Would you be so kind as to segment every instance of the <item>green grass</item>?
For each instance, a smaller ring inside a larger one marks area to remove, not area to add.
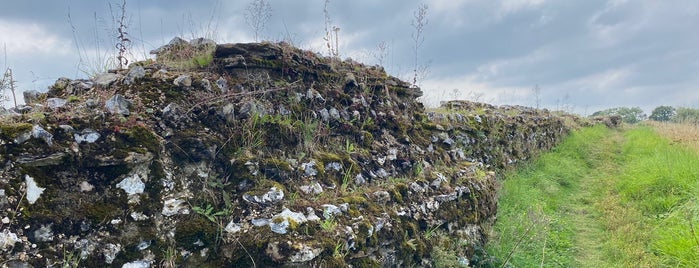
[[[601,127],[593,127],[574,132],[552,151],[508,174],[503,182],[498,203],[498,218],[486,250],[492,261],[482,266],[508,267],[699,267],[699,239],[696,228],[699,223],[699,204],[696,199],[699,194],[699,158],[694,150],[673,144],[668,140],[659,136],[651,128],[641,127],[624,130],[611,130]]]
[[[639,227],[645,227],[637,230],[647,233],[648,238],[645,242],[649,253],[659,255],[659,262],[654,266],[677,267],[699,267],[699,238],[697,240],[696,225],[699,221],[699,203],[697,199],[699,195],[699,158],[696,151],[677,145],[673,145],[666,139],[659,137],[649,128],[640,128],[632,131],[628,131],[625,136],[628,141],[623,150],[626,158],[623,172],[616,181],[615,190],[619,193],[622,204],[631,207],[640,212],[642,218],[635,224]]]

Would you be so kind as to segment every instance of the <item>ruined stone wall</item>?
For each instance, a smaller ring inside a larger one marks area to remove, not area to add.
[[[138,267],[160,266],[235,267],[292,265],[333,267],[351,264],[357,266],[432,266],[435,259],[465,264],[485,242],[496,213],[497,172],[506,166],[532,157],[558,143],[581,119],[524,107],[500,107],[457,100],[428,113],[416,99],[422,91],[388,75],[379,67],[327,58],[283,44],[218,44],[210,62],[184,64],[159,54],[156,61],[143,62],[87,80],[59,79],[48,93],[28,97],[35,101],[1,117],[0,130],[0,257],[2,265],[29,264],[39,266],[79,263],[87,267],[107,265]],[[157,51],[165,54],[173,45]],[[178,40],[177,46],[191,46]]]

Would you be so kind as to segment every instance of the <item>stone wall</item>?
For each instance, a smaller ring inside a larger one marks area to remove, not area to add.
[[[455,100],[434,111],[426,111],[416,99],[422,91],[386,74],[381,67],[328,58],[284,44],[218,44],[211,60],[187,65],[159,54],[157,60],[134,64],[127,70],[113,71],[90,80],[59,79],[47,94],[37,94],[35,102],[2,117],[0,125],[0,230],[0,255],[4,265],[27,264],[38,266],[78,263],[87,267],[104,265],[138,267],[161,266],[233,267],[302,266],[432,266],[435,260],[465,264],[485,242],[496,213],[497,173],[510,164],[529,159],[559,142],[571,128],[585,123],[578,118],[524,107],[501,107]],[[156,51],[166,54],[173,45]]]

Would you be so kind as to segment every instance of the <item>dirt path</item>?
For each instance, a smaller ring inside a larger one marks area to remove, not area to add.
[[[596,172],[588,173],[580,179],[578,190],[570,199],[571,215],[571,222],[575,225],[574,259],[578,267],[613,267],[606,256],[605,251],[605,242],[609,235],[605,227],[605,210],[616,210],[620,208],[613,198],[609,198],[613,193],[609,190],[615,173],[619,170],[619,162],[614,160],[619,157],[621,146],[623,142],[623,138],[620,132],[613,132],[613,136],[603,141],[603,150],[594,151],[593,159],[606,159],[593,166]]]

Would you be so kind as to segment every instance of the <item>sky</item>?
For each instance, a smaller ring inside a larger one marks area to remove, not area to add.
[[[418,67],[424,71],[418,82],[425,95],[421,100],[429,107],[436,107],[442,100],[463,99],[499,104],[523,105],[586,114],[613,107],[642,107],[649,115],[654,107],[665,105],[699,108],[699,1],[693,0],[569,0],[426,0],[332,0],[326,3],[330,26],[339,28],[337,35],[339,56],[372,65],[381,63],[390,75],[412,82],[415,65],[415,13],[422,4],[427,6],[427,23],[422,30],[424,40],[417,49]],[[2,0],[0,14],[0,67],[11,67],[19,90],[35,89],[43,92],[59,77],[82,78],[105,69],[112,62],[115,22],[122,0]],[[153,57],[147,52],[166,43],[176,35],[185,38],[208,37],[219,43],[243,43],[255,41],[253,29],[246,23],[246,8],[253,1],[197,0],[158,0],[148,1],[126,0],[127,31],[132,42],[130,56],[134,59]],[[285,0],[268,0],[272,14],[261,33],[261,39],[276,42],[285,40],[300,48],[328,55],[324,40],[325,26],[324,0],[289,1]]]

